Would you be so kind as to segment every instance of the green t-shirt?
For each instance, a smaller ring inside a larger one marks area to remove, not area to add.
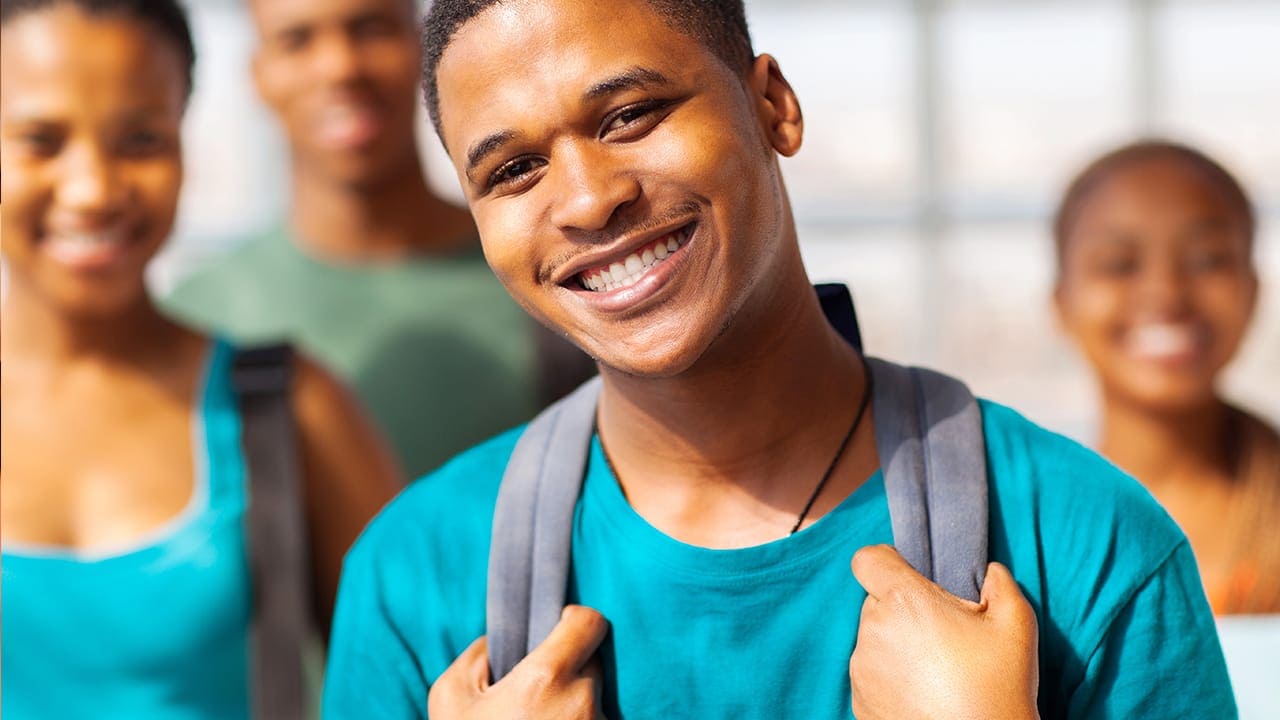
[[[865,545],[891,542],[892,534],[883,480],[879,472],[810,528],[771,543],[729,551],[685,545],[655,529],[630,507],[595,441],[574,517],[570,600],[598,609],[611,624],[602,649],[604,715],[614,720],[700,718],[837,720],[851,717],[848,669],[865,593],[849,571],[852,554]],[[1041,716],[1046,719],[1235,718],[1235,706],[1212,618],[1189,546],[1171,519],[1138,484],[1083,447],[1035,426],[1007,408],[983,401],[990,495],[990,554],[1010,569],[1037,614],[1039,626]],[[423,718],[430,684],[485,628],[486,568],[496,490],[519,433],[512,431],[461,456],[408,488],[369,525],[346,559],[335,618],[325,688],[324,717],[331,718]]]
[[[529,419],[539,409],[533,323],[492,274],[479,250],[448,257],[425,257],[386,263],[334,264],[306,255],[281,231],[247,243],[187,278],[162,304],[180,319],[244,342],[291,341],[346,381],[382,429],[410,478],[432,470],[455,454],[492,435]]]

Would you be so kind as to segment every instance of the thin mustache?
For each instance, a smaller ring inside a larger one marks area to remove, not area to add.
[[[695,202],[689,201],[677,205],[660,215],[651,217],[633,224],[616,226],[585,236],[582,247],[567,251],[555,257],[540,274],[542,283],[548,282],[554,270],[574,261],[581,256],[616,242],[625,237],[637,237],[661,228],[684,217],[697,214],[701,207]]]

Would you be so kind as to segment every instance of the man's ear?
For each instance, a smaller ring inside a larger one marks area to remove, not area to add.
[[[753,60],[749,78],[749,88],[765,133],[772,147],[780,154],[787,157],[793,156],[800,149],[803,135],[803,118],[798,99],[793,89],[782,73],[776,59],[769,55],[763,54]]]

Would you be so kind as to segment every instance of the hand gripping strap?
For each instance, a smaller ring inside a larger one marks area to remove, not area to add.
[[[507,466],[495,506],[489,562],[486,613],[488,652],[493,683],[502,678],[529,652],[548,636],[564,608],[570,567],[573,514],[585,472],[601,383],[597,376],[539,414],[520,436]]]
[[[295,428],[289,401],[294,356],[287,344],[239,350],[233,364],[233,385],[238,399],[242,429],[242,446],[249,477],[248,542],[254,592],[254,619],[251,639],[254,718],[301,718],[306,711],[301,649],[310,626],[311,606],[307,595],[311,587]]]
[[[988,496],[984,441],[980,409],[966,386],[956,379],[925,369],[904,367],[874,358],[866,358],[874,380],[873,411],[877,446],[884,475],[895,546],[911,566],[952,594],[977,602],[988,561]]]

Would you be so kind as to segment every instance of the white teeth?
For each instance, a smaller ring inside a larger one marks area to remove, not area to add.
[[[635,284],[651,269],[679,249],[688,236],[688,230],[682,230],[657,240],[653,244],[627,256],[622,262],[611,263],[608,267],[593,271],[588,275],[580,276],[582,285],[587,289],[597,292],[608,292]]]
[[[1165,357],[1183,355],[1195,352],[1197,345],[1197,334],[1193,327],[1183,324],[1160,323],[1138,326],[1129,333],[1128,343],[1131,351],[1136,355],[1150,357]]]
[[[120,226],[92,232],[80,231],[54,231],[41,241],[44,253],[64,264],[75,266],[96,265],[110,262],[119,247],[128,243],[128,233]]]

